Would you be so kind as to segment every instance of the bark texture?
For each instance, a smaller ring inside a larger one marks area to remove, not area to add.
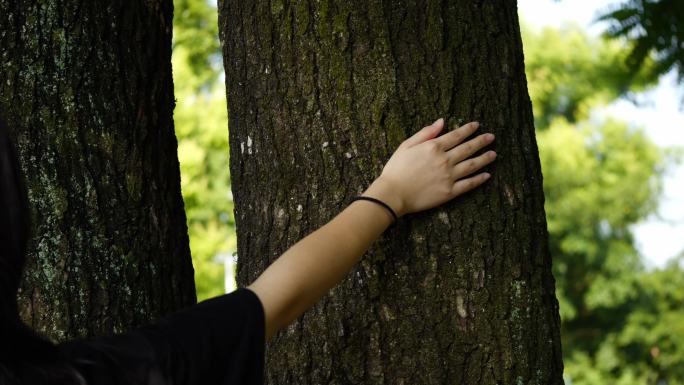
[[[494,176],[484,187],[435,209],[407,216],[381,237],[341,285],[274,339],[267,349],[266,374],[268,384],[561,384],[562,374],[558,309],[548,249],[541,172],[524,69],[516,1],[318,0],[219,1],[219,19],[230,111],[231,170],[238,240],[238,283],[248,284],[288,247],[338,214],[352,196],[362,191],[379,175],[386,160],[404,139],[439,117],[448,117],[449,127],[476,119],[497,136],[494,148],[500,156],[488,169]]]
[[[0,105],[12,129],[27,180],[33,225],[33,238],[29,246],[28,264],[19,296],[24,320],[54,340],[123,331],[195,302],[193,275],[182,197],[172,114],[174,103],[170,58],[172,9],[172,0],[124,1],[65,0],[61,1],[0,0]]]

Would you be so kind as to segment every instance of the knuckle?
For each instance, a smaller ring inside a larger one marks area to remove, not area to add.
[[[453,189],[450,187],[444,186],[446,187],[442,189],[441,194],[444,197],[442,198],[447,198],[451,197],[453,193]]]
[[[453,131],[454,141],[458,143],[460,143],[464,140],[466,136],[463,130],[458,129],[460,130],[457,130]]]
[[[471,122],[464,125],[464,127],[465,131],[469,134],[471,134],[477,129],[479,125],[473,122]]]
[[[428,141],[426,146],[428,150],[432,153],[437,153],[441,150],[438,142],[433,140],[432,141]]]
[[[471,171],[475,170],[478,166],[478,162],[474,159],[470,159],[467,161],[466,168],[470,171]]]
[[[452,196],[456,196],[460,194],[461,188],[459,184],[457,183],[456,183],[452,186],[451,190],[451,194]]]
[[[449,167],[449,159],[445,156],[443,157],[441,157],[438,162],[440,168],[444,169],[448,169]]]

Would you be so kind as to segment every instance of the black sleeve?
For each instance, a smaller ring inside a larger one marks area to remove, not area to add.
[[[154,325],[140,330],[149,339],[157,354],[162,373],[172,379],[174,384],[196,384],[247,385],[263,383],[263,371],[265,336],[264,308],[255,293],[248,289],[242,288],[228,294],[210,299],[177,313]]]
[[[85,376],[93,379],[103,375],[95,372],[105,367],[114,371],[127,373],[127,383],[188,385],[195,384],[242,385],[263,384],[265,329],[264,311],[260,301],[254,292],[243,287],[234,292],[207,300],[173,314],[154,324],[120,335],[72,343],[68,350],[73,358],[76,366]],[[79,355],[92,357],[85,361],[77,359]],[[83,362],[91,366],[84,367]],[[153,362],[149,366],[144,362]]]

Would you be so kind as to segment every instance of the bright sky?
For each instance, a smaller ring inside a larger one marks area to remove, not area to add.
[[[636,238],[637,247],[646,258],[647,266],[654,267],[663,266],[667,260],[684,251],[684,163],[674,167],[664,180],[664,192],[660,205],[658,214],[633,227]],[[639,100],[647,103],[638,107],[627,101],[617,101],[598,113],[613,115],[642,127],[655,143],[662,146],[684,146],[684,105],[679,106],[684,94],[684,85],[677,85],[675,75],[671,74],[661,80],[657,88],[647,93]],[[563,23],[572,22],[586,29],[590,34],[597,35],[604,29],[601,25],[591,23],[597,12],[624,1],[607,0],[597,1],[563,0],[559,1],[547,0],[518,0],[518,8],[521,19],[534,26],[558,26]]]

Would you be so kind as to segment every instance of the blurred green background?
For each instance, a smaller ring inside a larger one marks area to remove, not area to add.
[[[657,146],[640,127],[615,115],[594,113],[617,100],[632,100],[657,85],[664,74],[681,72],[684,25],[682,6],[673,0],[650,1],[630,0],[603,12],[606,34],[598,38],[576,24],[539,28],[525,23],[525,13],[521,12],[528,89],[532,99],[543,175],[551,253],[562,320],[562,338],[566,384],[684,385],[684,252],[658,268],[648,267],[637,247],[633,227],[656,214],[662,195],[664,174],[681,160],[682,149]],[[234,262],[236,243],[230,182],[226,100],[215,3],[207,0],[175,0],[173,65],[176,100],[175,119],[184,196],[199,301],[234,289]],[[669,127],[673,135],[684,135],[683,127]],[[672,17],[663,20],[663,10]],[[648,11],[655,4],[658,12]]]
[[[230,185],[226,95],[223,74],[223,66],[218,37],[217,12],[215,4],[204,0],[175,0],[172,63],[175,92],[177,103],[174,114],[181,174],[181,185],[187,218],[198,300],[222,294],[234,286],[232,267],[237,246],[233,213],[233,201]]]

